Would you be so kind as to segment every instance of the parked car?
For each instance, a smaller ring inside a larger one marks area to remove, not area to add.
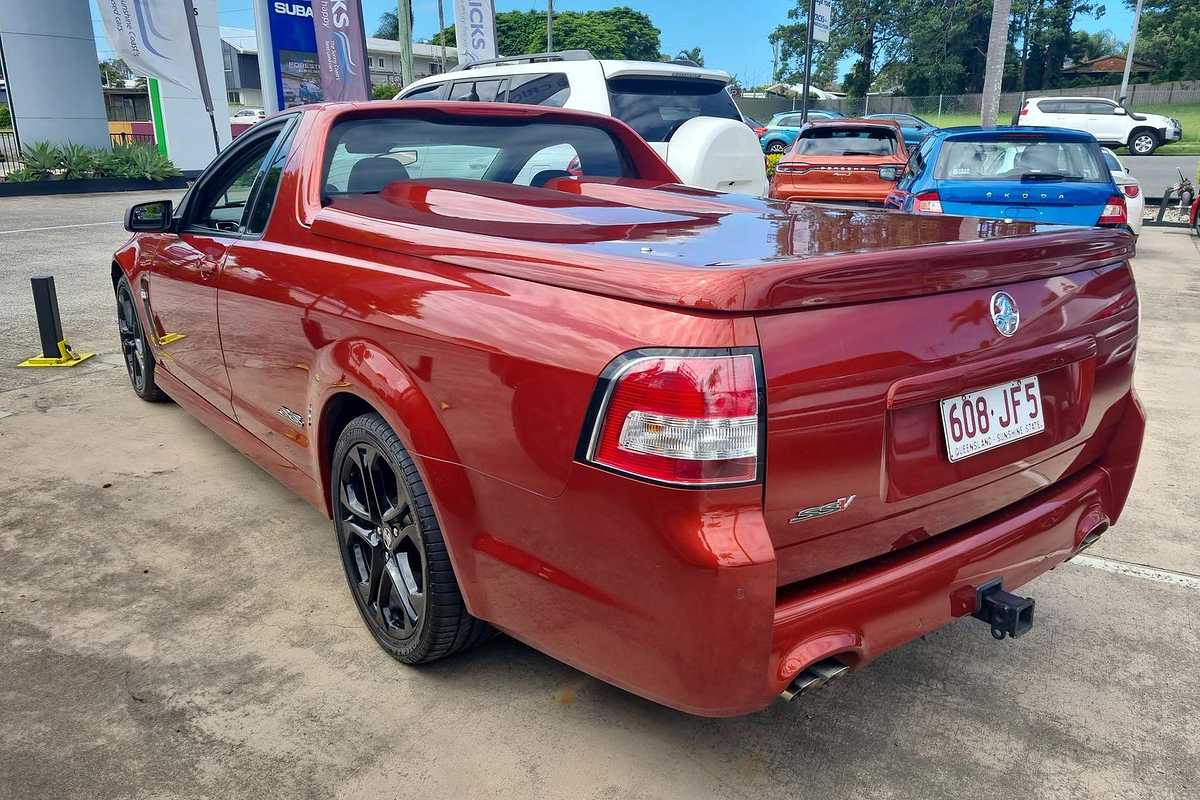
[[[984,127],[945,128],[930,135],[911,158],[886,202],[889,206],[920,213],[944,213],[1072,225],[1130,227],[1126,200],[1105,164],[1101,149],[1090,134],[1060,128]]]
[[[780,112],[771,117],[766,130],[760,137],[760,143],[764,153],[773,154],[782,154],[791,147],[804,124],[802,111]],[[810,109],[807,113],[810,121],[847,118],[841,112],[823,109]]]
[[[1111,100],[1089,97],[1033,97],[1025,100],[1016,115],[1014,123],[1023,126],[1059,127],[1087,132],[1103,144],[1114,147],[1126,147],[1133,155],[1150,155],[1162,144],[1177,141],[1182,138],[1182,125],[1177,119],[1161,115],[1136,113]]]
[[[1145,421],[1132,387],[1139,317],[1128,232],[792,204],[685,187],[651,146],[616,118],[529,105],[411,102],[319,105],[284,111],[227,145],[174,209],[170,201],[138,203],[125,214],[131,237],[111,262],[121,345],[134,391],[146,401],[170,397],[329,517],[353,602],[376,642],[404,664],[428,662],[479,643],[493,627],[617,686],[690,713],[726,716],[751,712],[817,686],[960,617],[978,616],[996,639],[1024,633],[1033,623],[1033,601],[1010,593],[1085,548],[1118,519],[1132,483]],[[573,148],[581,174],[521,177],[538,151]],[[476,171],[442,175],[471,153]],[[309,547],[298,529],[279,548]]]
[[[880,113],[866,115],[865,119],[886,119],[895,121],[900,124],[903,134],[904,141],[907,149],[914,150],[928,134],[939,128],[914,114],[900,113]]]
[[[881,177],[880,169],[901,170],[908,158],[899,124],[889,120],[836,119],[813,121],[804,127],[791,148],[776,165],[769,197],[785,200],[819,200],[882,205],[895,183]]]
[[[727,72],[674,62],[650,62],[596,59],[586,49],[518,56],[462,65],[449,72],[415,81],[394,97],[398,100],[449,100],[505,102],[567,108],[610,115],[628,124],[659,153],[689,185],[759,196],[767,191],[766,171],[756,136],[751,136],[727,89],[733,78]]]
[[[264,110],[260,108],[242,108],[229,117],[230,124],[247,124],[252,125],[263,119],[267,116]]]
[[[1102,154],[1105,162],[1116,184],[1125,196],[1129,224],[1135,235],[1139,234],[1143,223],[1145,203],[1145,199],[1139,182],[1124,165],[1113,151],[1108,148],[1102,148]]]

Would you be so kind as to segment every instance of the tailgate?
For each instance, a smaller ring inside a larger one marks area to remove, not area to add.
[[[1049,485],[1095,460],[1107,444],[1109,430],[1119,419],[1131,386],[1137,331],[1136,294],[1128,264],[1121,262],[1060,276],[883,301],[756,316],[767,388],[767,453],[765,515],[777,555],[781,585],[903,548],[995,511]],[[1043,431],[952,462],[948,456],[939,401],[1032,376],[1038,377],[1044,426]],[[999,289],[1010,293],[1020,312],[1020,325],[1012,337],[1001,336],[991,316],[991,298]]]

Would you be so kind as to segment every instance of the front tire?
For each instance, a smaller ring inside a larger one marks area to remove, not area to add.
[[[419,664],[439,659],[474,645],[488,634],[488,625],[468,613],[448,555],[432,503],[412,459],[381,415],[372,412],[353,419],[338,436],[331,467],[331,499],[337,544],[352,597],[366,625],[382,649],[405,664]]]
[[[1159,147],[1160,143],[1158,135],[1154,131],[1148,130],[1140,130],[1134,132],[1130,137],[1127,144],[1127,148],[1130,153],[1135,155],[1144,156],[1151,155]]]
[[[136,306],[132,289],[127,278],[122,274],[116,286],[118,329],[124,359],[133,389],[140,398],[148,402],[162,402],[168,399],[164,392],[156,386],[155,377],[156,363],[143,330]]]

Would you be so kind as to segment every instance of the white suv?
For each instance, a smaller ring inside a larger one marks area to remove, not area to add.
[[[551,106],[588,111],[616,117],[632,127],[668,162],[685,183],[710,189],[761,196],[767,192],[765,164],[757,136],[745,122],[726,89],[732,79],[728,73],[685,64],[595,59],[585,50],[570,50],[552,53],[525,55],[460,66],[449,72],[417,80],[394,97],[398,100],[458,100],[504,102]],[[561,153],[547,154],[556,163],[541,165],[546,170],[575,168],[557,162]]]
[[[1091,97],[1033,97],[1026,99],[1014,120],[1014,124],[1067,128],[1091,133],[1100,143],[1110,146],[1125,146],[1133,155],[1150,155],[1162,144],[1177,141],[1182,137],[1182,127],[1178,120],[1160,115],[1135,113],[1110,100]]]

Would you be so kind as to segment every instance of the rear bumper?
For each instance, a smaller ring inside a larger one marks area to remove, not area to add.
[[[1089,531],[1117,520],[1131,486],[1144,430],[1144,415],[1131,392],[1119,421],[1109,431],[1103,457],[1069,477],[999,511],[905,549],[779,589],[776,555],[762,515],[760,486],[702,492],[666,489],[580,465],[560,498],[548,499],[513,493],[507,485],[475,477],[476,504],[465,511],[496,509],[496,519],[459,520],[452,504],[441,504],[444,530],[504,531],[479,535],[452,555],[472,612],[540,650],[601,679],[662,704],[700,716],[733,716],[754,712],[772,704],[796,674],[815,662],[834,656],[856,668],[891,649],[972,612],[976,586],[999,577],[1010,591],[1071,557]],[[446,465],[426,461],[425,470],[447,469]]]

